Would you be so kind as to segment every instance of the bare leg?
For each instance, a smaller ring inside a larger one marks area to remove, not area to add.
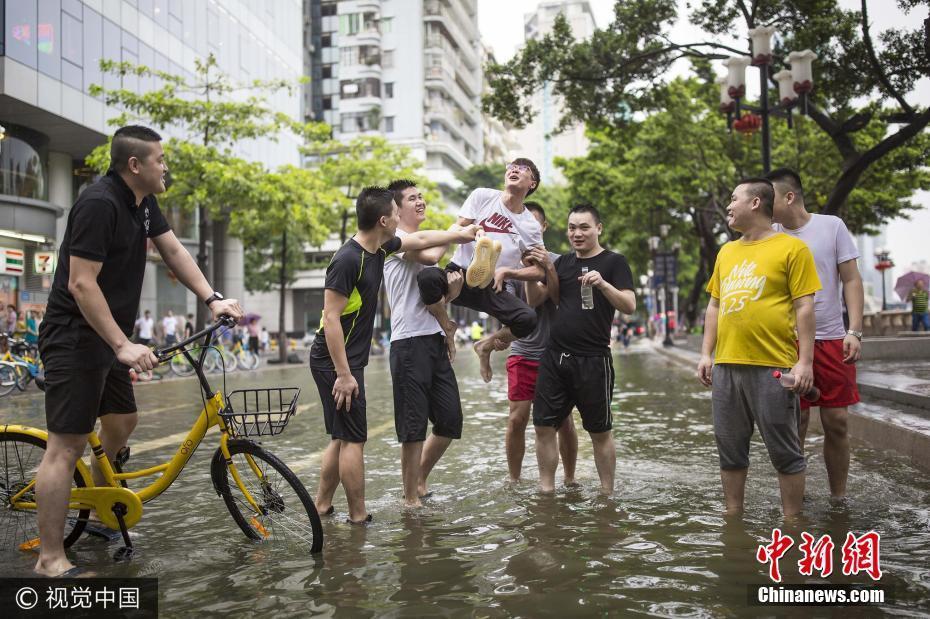
[[[548,493],[554,492],[555,486],[555,474],[558,463],[558,449],[556,435],[556,428],[545,426],[535,426],[536,438],[536,450],[539,473],[539,487],[541,492]]]
[[[508,423],[505,435],[505,449],[508,465],[509,479],[512,483],[520,480],[522,469],[522,464],[525,454],[525,433],[529,418],[531,401],[510,401]]]
[[[434,433],[427,438],[421,457],[419,469],[419,478],[417,486],[418,496],[422,497],[428,493],[427,479],[431,471],[450,445],[453,439],[437,435]]]
[[[563,469],[563,483],[568,486],[575,485],[575,475],[578,447],[578,439],[572,415],[569,415],[563,422],[558,431],[558,443]]]
[[[504,327],[498,331],[483,338],[474,344],[474,349],[479,358],[480,370],[480,374],[485,382],[490,382],[493,375],[490,363],[490,356],[492,351],[497,350],[505,350],[511,343],[517,339],[511,332],[509,327]]]
[[[800,449],[802,456],[804,452],[805,440],[809,425],[810,412],[810,408],[802,408],[800,411],[798,435],[799,434]]]
[[[846,487],[848,476],[850,456],[850,449],[847,426],[848,410],[845,406],[841,408],[820,408],[820,414],[825,436],[824,449],[824,458],[827,470],[832,498],[839,499],[846,496]]]
[[[744,504],[745,485],[748,472],[748,468],[742,469],[721,469],[721,478],[726,507],[725,511],[727,515],[737,515],[742,513]]]
[[[589,433],[591,437],[594,451],[594,457],[596,466],[600,480],[602,492],[608,496],[613,494],[614,488],[614,481],[616,462],[616,453],[613,435],[611,431],[597,433]]]
[[[37,573],[48,576],[57,576],[74,567],[65,554],[63,536],[75,466],[83,452],[87,441],[87,434],[65,434],[50,432],[46,450],[37,472],[36,489],[37,515],[40,543],[40,554],[34,569]]]
[[[417,488],[420,477],[420,461],[423,449],[424,441],[402,442],[401,462],[403,486],[405,506],[410,507],[421,507],[420,495]]]
[[[805,471],[794,474],[778,474],[783,508],[783,512],[785,516],[793,516],[799,514],[802,509],[803,497],[805,485]]]
[[[98,435],[104,450],[111,464],[114,460],[116,455],[127,443],[129,437],[137,425],[138,419],[138,413],[131,413],[127,414],[107,414],[100,417],[101,430]],[[105,485],[105,481],[97,463],[97,458],[92,459],[94,484]]]
[[[343,442],[339,455],[339,474],[347,499],[349,510],[349,519],[360,522],[364,520],[368,515],[365,505],[364,455],[363,457],[364,443]]]
[[[321,461],[321,470],[320,481],[317,495],[315,501],[316,508],[322,514],[327,512],[331,507],[334,494],[340,482],[340,477],[339,464],[342,441],[338,439],[332,439],[330,443],[324,451]]]

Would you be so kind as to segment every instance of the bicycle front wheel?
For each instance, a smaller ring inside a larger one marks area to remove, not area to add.
[[[14,366],[7,364],[2,364],[0,367],[0,397],[7,395],[17,387],[17,376]]]
[[[171,372],[179,376],[191,376],[194,372],[194,368],[184,355],[175,355],[171,360],[169,365]]]
[[[35,481],[38,468],[46,450],[46,441],[31,435],[8,431],[0,433],[0,500],[2,504],[0,510],[0,548],[6,549],[33,550],[39,546],[35,491]],[[70,509],[65,522],[63,539],[65,548],[71,546],[82,534],[89,516],[90,509]],[[87,487],[87,481],[75,468],[72,487]]]
[[[214,470],[214,482],[234,520],[248,538],[258,541],[270,541],[318,553],[323,549],[323,533],[319,515],[307,490],[294,473],[280,459],[250,441],[229,441],[231,461],[226,463],[219,451],[213,465],[223,470]]]
[[[237,355],[237,362],[241,370],[250,371],[256,369],[259,363],[259,359],[257,355],[250,351],[243,351]]]

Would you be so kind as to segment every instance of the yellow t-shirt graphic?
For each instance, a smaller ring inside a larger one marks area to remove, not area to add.
[[[774,367],[791,367],[796,363],[794,299],[817,292],[821,287],[812,253],[803,241],[782,233],[778,233],[759,241],[747,242],[740,240],[729,242],[720,249],[707,290],[719,303],[715,363],[725,363]]]

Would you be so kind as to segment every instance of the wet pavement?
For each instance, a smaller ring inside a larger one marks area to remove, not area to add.
[[[325,548],[322,557],[298,556],[280,547],[249,543],[235,525],[209,480],[209,461],[218,439],[210,433],[173,487],[146,506],[142,521],[133,530],[138,556],[129,564],[114,564],[110,558],[117,545],[84,537],[71,552],[79,565],[94,565],[100,576],[158,576],[162,615],[256,613],[278,617],[320,615],[344,617],[459,616],[501,617],[654,615],[679,617],[885,615],[924,616],[930,607],[930,480],[899,455],[854,444],[847,506],[831,507],[822,456],[822,435],[808,439],[809,474],[805,514],[798,523],[783,523],[775,475],[757,435],[754,443],[744,518],[724,520],[710,410],[710,396],[688,370],[643,346],[616,355],[617,387],[614,428],[619,454],[616,497],[600,497],[588,438],[580,435],[578,488],[559,488],[554,497],[535,492],[536,467],[529,430],[523,483],[508,485],[503,445],[507,408],[503,356],[495,359],[495,377],[489,387],[480,380],[474,355],[462,349],[456,364],[465,415],[464,438],[453,445],[431,476],[433,495],[422,510],[403,509],[398,446],[394,435],[390,378],[386,357],[373,358],[366,374],[370,439],[366,447],[367,498],[375,522],[368,528],[345,526],[345,501],[340,489],[336,497],[336,518],[324,518]],[[754,559],[757,545],[768,542],[776,525],[799,541],[801,531],[834,537],[836,571],[828,578],[799,576],[796,545],[780,562],[786,583],[869,583],[868,576],[842,576],[839,549],[847,533],[881,532],[882,585],[889,589],[892,603],[870,608],[747,608],[747,585],[768,583],[767,568]],[[301,386],[299,412],[283,434],[263,443],[291,466],[314,495],[318,479],[320,454],[326,443],[317,395],[307,368],[294,366],[228,376],[227,390],[247,386]],[[182,380],[138,386],[141,421],[134,436],[131,468],[155,465],[172,453],[202,406],[194,381]],[[0,421],[45,426],[41,397],[34,391],[0,400]],[[0,576],[27,575],[35,555],[2,548]]]

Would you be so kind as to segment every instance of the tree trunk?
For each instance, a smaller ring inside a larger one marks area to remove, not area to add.
[[[285,363],[288,355],[288,340],[285,323],[286,307],[286,284],[287,280],[286,276],[287,254],[287,233],[286,228],[282,234],[281,261],[279,283],[279,359],[281,363]]]
[[[706,208],[697,208],[692,211],[692,219],[696,234],[699,239],[699,267],[687,300],[686,316],[689,324],[693,325],[697,324],[700,298],[709,276],[713,270],[719,248],[715,233],[716,201],[711,199]]]
[[[208,271],[209,265],[207,250],[207,245],[209,226],[207,210],[204,206],[197,206],[198,220],[198,228],[199,232],[197,262],[199,268],[207,280],[212,284],[213,279]],[[208,307],[198,299],[196,305],[196,331],[203,329],[207,321],[211,319],[211,314]]]
[[[348,210],[343,210],[342,215],[341,227],[340,238],[340,243],[343,244],[346,242],[347,236],[347,224],[349,216]]]

